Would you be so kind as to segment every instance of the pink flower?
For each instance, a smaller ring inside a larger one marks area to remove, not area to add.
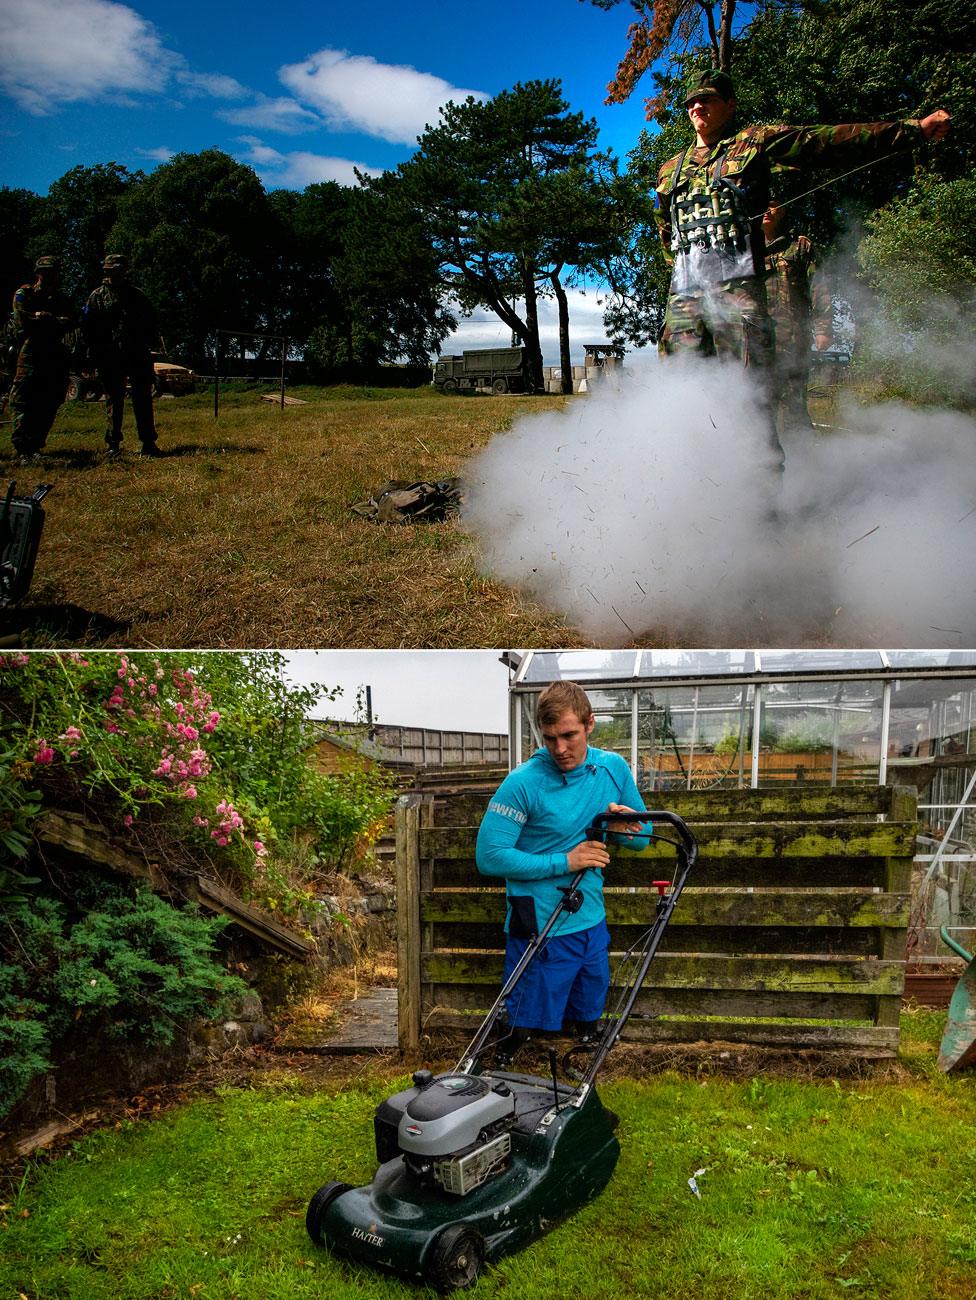
[[[189,800],[196,799],[198,795],[197,789],[194,786],[190,785],[183,790],[182,795],[183,798]]]
[[[73,725],[66,728],[60,738],[68,741],[80,740],[82,736],[80,729]]]
[[[267,854],[267,848],[259,841],[255,841],[253,846],[255,853],[258,858],[264,858]]]
[[[123,825],[127,827],[131,827],[133,823],[134,819],[132,814],[126,814],[123,818]]]
[[[200,826],[205,826],[209,825],[209,819],[196,814],[193,818],[193,824]]]
[[[38,764],[48,764],[52,763],[55,757],[55,753],[54,749],[47,745],[46,741],[39,738],[37,742],[38,747],[34,755],[34,762]]]

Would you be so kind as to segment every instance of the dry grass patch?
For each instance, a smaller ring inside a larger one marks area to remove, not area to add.
[[[308,404],[279,410],[254,390],[223,393],[219,421],[213,419],[211,394],[158,403],[159,442],[166,458],[142,462],[128,424],[123,462],[104,461],[101,408],[88,403],[64,406],[49,440],[45,465],[31,472],[7,470],[23,493],[42,480],[52,484],[44,536],[31,591],[15,612],[7,612],[5,632],[37,647],[77,645],[240,647],[582,645],[585,640],[557,615],[480,572],[474,546],[457,522],[412,526],[376,525],[353,514],[349,508],[387,480],[462,477],[467,460],[521,414],[550,409],[565,399],[513,397],[471,400],[420,390],[333,389],[295,390]]]

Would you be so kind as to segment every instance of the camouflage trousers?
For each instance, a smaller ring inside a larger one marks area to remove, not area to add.
[[[811,423],[807,402],[807,394],[811,365],[809,348],[789,341],[782,349],[777,345],[771,378],[771,391],[777,430],[781,434],[790,430],[809,431]]]
[[[28,369],[19,366],[9,396],[9,406],[13,422],[12,440],[14,448],[20,455],[32,455],[41,451],[65,396],[68,376],[66,370]]]
[[[670,295],[658,349],[665,355],[693,351],[736,359],[749,368],[770,366],[773,354],[773,329],[767,310],[765,283],[756,277],[715,286],[706,293],[695,295]]]
[[[106,423],[105,441],[109,448],[117,448],[122,444],[124,406],[127,381],[138,439],[143,447],[155,445],[157,437],[154,421],[152,392],[153,372],[151,363],[139,361],[127,364],[123,358],[120,364],[99,367],[99,378],[105,393]]]
[[[736,361],[756,374],[760,381],[767,435],[771,449],[779,468],[783,468],[784,454],[777,432],[772,403],[773,326],[767,311],[765,283],[760,279],[750,278],[718,285],[699,295],[671,295],[668,301],[663,328],[658,345],[660,354],[666,356],[696,353]]]

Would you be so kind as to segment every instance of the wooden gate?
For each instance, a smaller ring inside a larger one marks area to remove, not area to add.
[[[624,1037],[632,1041],[721,1041],[779,1046],[853,1049],[877,1056],[897,1053],[916,824],[916,792],[905,787],[817,788],[668,792],[659,805],[683,816],[698,839],[701,854],[649,973]],[[476,832],[488,799],[463,794],[444,798],[412,794],[400,799],[397,815],[400,1046],[414,1052],[425,1030],[471,1032],[501,986],[505,890],[477,872],[474,859]],[[604,883],[613,954],[624,951],[650,922],[656,895],[650,880],[669,875],[674,851],[656,843],[641,851],[614,848]]]

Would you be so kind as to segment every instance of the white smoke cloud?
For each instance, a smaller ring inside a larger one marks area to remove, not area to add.
[[[497,436],[470,468],[466,525],[479,539],[488,570],[564,613],[597,644],[762,645],[880,645],[943,646],[976,644],[976,421],[956,413],[894,405],[844,411],[839,421],[848,432],[802,435],[787,443],[787,467],[781,482],[771,463],[761,412],[748,377],[734,364],[631,358],[632,373],[559,411],[524,417],[508,433]]]

